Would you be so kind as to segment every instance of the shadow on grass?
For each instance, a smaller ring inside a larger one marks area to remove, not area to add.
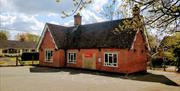
[[[35,66],[29,69],[31,71],[29,72],[36,73],[47,73],[62,72],[67,72],[71,75],[74,75],[82,73],[85,74],[97,75],[110,77],[117,78],[126,79],[139,81],[152,82],[161,83],[167,85],[176,86],[180,86],[180,85],[179,85],[171,80],[165,76],[164,75],[160,75],[149,73],[137,73],[128,75],[128,76],[125,74],[116,73],[108,72],[97,71],[93,70],[79,69],[75,68],[77,69],[71,68],[55,68],[43,67]]]

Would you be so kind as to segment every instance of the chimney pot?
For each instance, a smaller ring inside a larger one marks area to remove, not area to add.
[[[74,15],[74,25],[76,26],[77,25],[81,25],[81,21],[82,17],[80,14],[81,13],[76,13],[78,14]]]

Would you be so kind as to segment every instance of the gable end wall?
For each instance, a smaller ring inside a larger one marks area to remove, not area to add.
[[[56,50],[55,43],[54,45],[53,40],[51,36],[49,31],[45,31],[45,34],[43,40],[42,38],[42,42],[39,48],[39,56],[40,66],[44,66],[59,67],[64,67],[64,57],[65,59],[64,54],[64,50],[59,49],[61,50]],[[53,62],[45,62],[45,49],[53,49]]]

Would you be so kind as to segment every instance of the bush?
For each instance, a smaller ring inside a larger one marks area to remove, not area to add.
[[[151,61],[153,67],[162,67],[163,63],[163,59],[161,58],[152,58]]]
[[[165,58],[169,61],[175,61],[175,58],[173,53],[169,52],[165,52],[163,53]]]
[[[175,56],[176,58],[176,62],[175,63],[179,73],[180,71],[180,48],[176,48],[174,51]]]

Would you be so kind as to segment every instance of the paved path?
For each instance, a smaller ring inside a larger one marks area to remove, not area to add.
[[[171,72],[154,71],[150,70],[149,69],[148,74],[138,75],[131,75],[127,77],[123,75],[112,74],[108,73],[101,73],[89,71],[80,70],[64,69],[54,69],[39,67],[24,66],[22,67],[0,67],[0,91],[180,91],[180,74]]]

